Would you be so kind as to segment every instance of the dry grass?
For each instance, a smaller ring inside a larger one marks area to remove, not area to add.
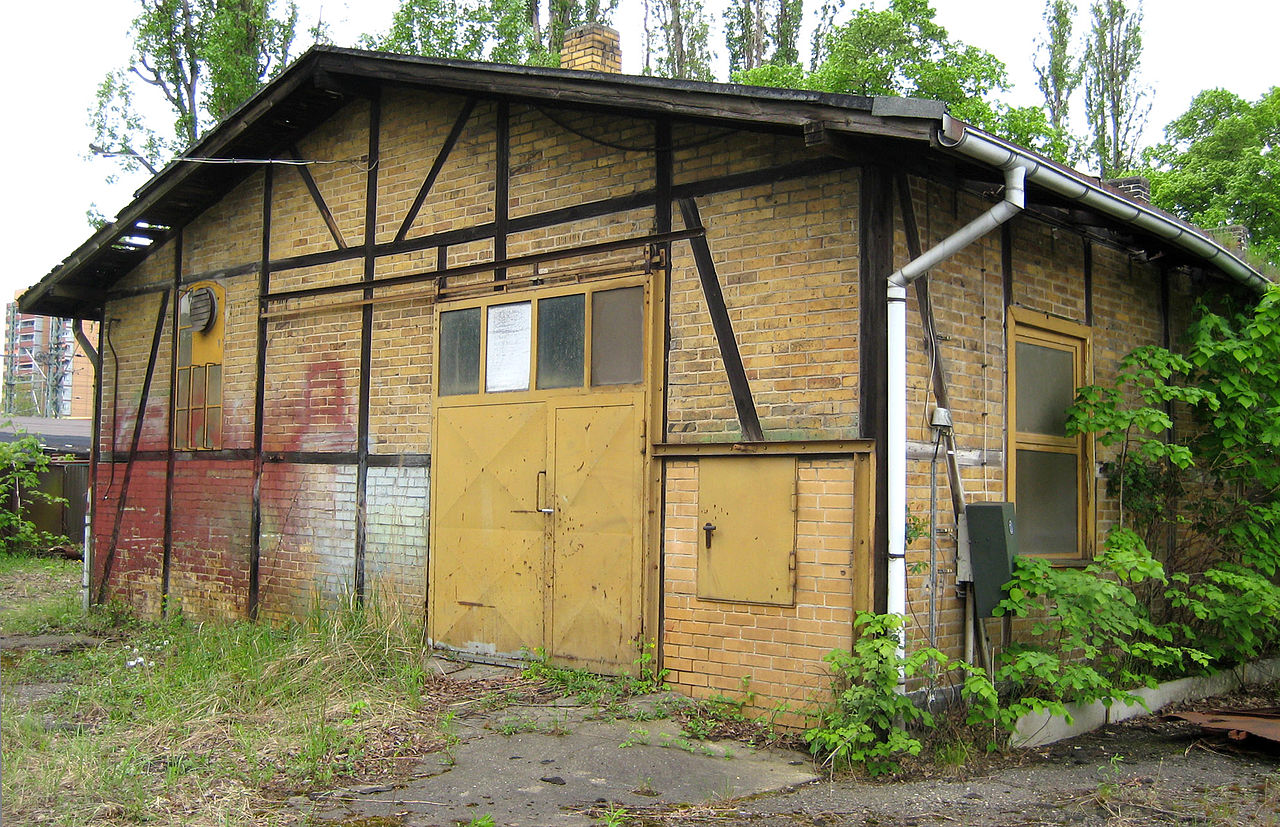
[[[355,783],[390,783],[406,775],[421,756],[449,750],[456,741],[448,723],[486,697],[492,705],[536,691],[533,682],[519,677],[481,681],[451,681],[421,642],[421,623],[381,606],[345,606],[314,613],[309,621],[295,625],[166,623],[125,625],[122,638],[92,649],[60,653],[36,651],[6,655],[4,682],[3,760],[4,821],[27,824],[133,824],[234,825],[294,823],[299,816],[283,804],[286,798]],[[78,631],[76,624],[101,629],[101,618],[76,619],[67,609],[67,595],[33,599],[54,614],[44,622],[28,613],[23,623],[32,630]],[[23,568],[10,566],[0,579],[22,579]]]

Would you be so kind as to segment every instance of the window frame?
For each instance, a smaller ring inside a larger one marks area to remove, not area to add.
[[[1017,417],[1018,383],[1017,344],[1021,342],[1071,352],[1073,372],[1072,398],[1078,388],[1092,383],[1091,330],[1088,326],[1021,307],[1010,307],[1007,328],[1007,388],[1006,498],[1017,505],[1017,456],[1019,449],[1072,455],[1076,457],[1076,487],[1077,551],[1067,556],[1028,549],[1023,542],[1019,541],[1019,554],[1042,557],[1058,564],[1082,564],[1094,556],[1096,543],[1094,518],[1093,463],[1093,440],[1089,435],[1061,436],[1019,431]],[[1027,532],[1020,530],[1019,534],[1025,537]]]
[[[637,391],[646,387],[649,364],[649,310],[650,294],[647,277],[636,277],[576,282],[554,286],[505,291],[483,297],[441,301],[437,307],[432,389],[434,397],[442,404],[498,403],[557,396]],[[633,382],[597,385],[592,383],[593,353],[593,294],[628,288],[640,288],[640,376]],[[584,295],[582,384],[576,386],[539,388],[539,302],[574,294]],[[529,302],[531,319],[528,387],[522,390],[486,391],[487,380],[489,308],[496,306]],[[480,308],[479,328],[480,332],[478,389],[474,392],[440,394],[440,382],[445,354],[441,338],[442,318],[447,312]]]
[[[222,429],[224,404],[225,366],[226,289],[220,284],[212,281],[200,281],[181,287],[174,313],[173,367],[171,389],[172,430],[171,441],[175,451],[204,451],[221,450],[224,441]],[[215,295],[214,321],[209,331],[201,333],[191,331],[190,353],[185,361],[180,361],[182,334],[191,329],[189,314],[183,312],[183,301],[196,291],[209,288]],[[192,387],[191,380],[197,367],[201,370],[205,384],[203,402],[198,408],[191,404]],[[203,413],[203,440],[198,445],[193,438],[192,419],[195,411]],[[216,404],[210,404],[210,367],[218,368]],[[183,374],[187,377],[185,399],[180,398],[179,390]],[[216,424],[217,439],[211,439],[211,423]],[[178,423],[185,418],[185,428],[179,430]]]

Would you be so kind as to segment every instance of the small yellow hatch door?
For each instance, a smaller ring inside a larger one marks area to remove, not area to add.
[[[699,459],[698,546],[697,594],[701,599],[793,606],[795,589],[796,457],[725,456]]]

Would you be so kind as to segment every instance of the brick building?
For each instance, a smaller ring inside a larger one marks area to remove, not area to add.
[[[949,118],[942,104],[423,59],[321,47],[307,53],[187,154],[242,164],[173,163],[116,220],[22,297],[25,310],[103,320],[92,557],[93,596],[117,596],[154,615],[167,602],[194,616],[284,618],[348,595],[399,603],[420,618],[434,644],[477,658],[505,659],[539,647],[561,662],[615,673],[632,669],[638,641],[653,641],[674,686],[691,693],[737,692],[747,679],[760,707],[806,704],[826,683],[825,652],[851,645],[855,609],[891,609],[917,618],[916,632],[958,653],[966,644],[968,559],[956,551],[957,517],[967,502],[1016,500],[1023,551],[1070,561],[1088,557],[1116,511],[1096,476],[1092,445],[1062,433],[1061,410],[1077,385],[1108,374],[1133,346],[1171,342],[1194,294],[1259,290],[1266,280],[1202,233],[1121,192]],[[603,31],[588,27],[565,49],[617,70]],[[935,502],[935,543],[902,548],[906,510],[929,520]],[[951,427],[930,428],[936,407],[948,409]]]
[[[90,357],[76,341],[75,327],[77,323],[70,319],[53,318],[22,312],[16,300],[7,304],[5,318],[3,396],[0,407],[6,414],[59,418],[90,419],[93,415],[94,373]],[[82,332],[90,342],[97,335],[95,322],[82,327]]]

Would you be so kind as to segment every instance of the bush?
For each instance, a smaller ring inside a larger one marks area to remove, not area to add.
[[[29,553],[67,542],[66,538],[39,530],[26,516],[29,503],[37,501],[51,503],[65,502],[59,498],[52,497],[39,489],[39,474],[48,470],[50,461],[40,448],[38,440],[32,436],[24,436],[13,442],[0,442],[0,550],[9,553]]]

